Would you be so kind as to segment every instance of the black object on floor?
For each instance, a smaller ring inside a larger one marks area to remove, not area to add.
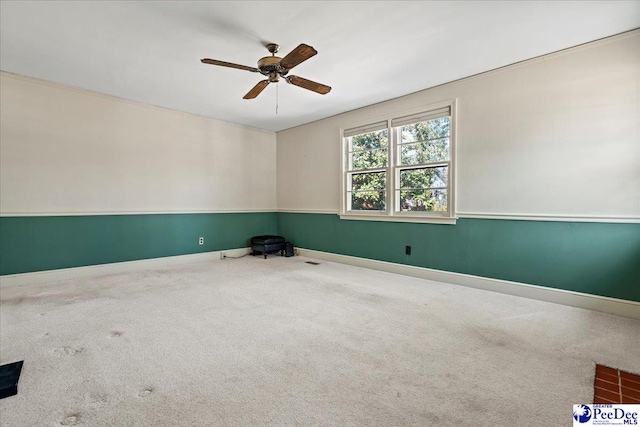
[[[18,390],[17,387],[23,364],[23,360],[18,362],[16,362],[0,366],[0,399],[16,395]]]
[[[283,256],[285,249],[285,240],[283,237],[274,235],[265,235],[261,236],[256,236],[251,238],[251,243],[252,255],[263,254],[266,260],[268,253],[273,253],[280,252],[280,255]]]
[[[286,242],[285,245],[285,257],[290,257],[294,256],[294,247],[292,243],[290,242]]]

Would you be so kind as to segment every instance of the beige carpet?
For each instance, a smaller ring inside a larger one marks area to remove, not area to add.
[[[0,360],[2,364],[25,359],[18,395],[0,400],[1,426],[259,426],[263,425],[400,426],[550,426],[571,425],[572,404],[592,402],[595,362],[633,372],[640,372],[640,321],[516,297],[324,262],[317,266],[306,264],[306,258],[244,258],[185,266],[1,290]]]

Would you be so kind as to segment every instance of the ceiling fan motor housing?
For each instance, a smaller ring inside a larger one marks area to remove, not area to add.
[[[273,76],[273,73],[283,76],[289,71],[285,69],[279,64],[282,58],[275,56],[262,57],[258,62],[258,68],[260,71],[260,73],[266,76]],[[271,81],[277,81],[276,79]]]

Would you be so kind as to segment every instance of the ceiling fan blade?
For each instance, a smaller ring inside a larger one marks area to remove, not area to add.
[[[232,68],[244,70],[254,72],[258,72],[260,71],[256,68],[228,62],[205,58],[206,59],[201,59],[201,62],[206,64],[222,66]]]
[[[289,83],[303,88],[320,94],[326,94],[331,91],[331,87],[322,84],[300,77],[291,75],[293,76],[284,77],[288,83]]]
[[[253,99],[257,97],[268,85],[269,84],[269,80],[262,80],[255,85],[243,98],[244,99]]]
[[[318,53],[314,48],[305,44],[301,44],[293,50],[288,54],[280,61],[280,65],[287,70],[291,69],[306,60],[310,58]]]

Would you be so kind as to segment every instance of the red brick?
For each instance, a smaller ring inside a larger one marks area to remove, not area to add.
[[[635,388],[640,389],[640,376],[629,373],[622,371],[620,371],[620,377],[625,381],[637,384],[638,387]]]
[[[620,403],[620,397],[619,393],[613,392],[606,390],[595,387],[594,397],[601,397],[616,403]]]
[[[617,382],[615,383],[609,382],[604,380],[600,378],[596,378],[595,381],[594,385],[599,388],[611,391],[617,393],[619,392],[619,386]]]
[[[606,399],[599,396],[594,396],[594,404],[610,404],[619,403],[616,401],[610,401]]]
[[[625,379],[621,379],[621,384],[623,387],[637,391],[640,391],[640,384],[639,384],[632,382],[629,381]]]
[[[634,399],[630,397],[626,396],[623,396],[622,401],[623,404],[640,404],[640,399]]]
[[[596,365],[596,377],[597,375],[598,374],[603,373],[615,376],[617,377],[618,373],[618,370],[613,368],[608,367],[603,365]]]
[[[617,384],[619,381],[619,377],[618,379],[617,375],[615,376],[603,373],[599,373],[601,374],[596,374],[596,378],[602,379],[602,380]]]
[[[624,387],[621,387],[621,392],[623,396],[631,397],[631,398],[640,400],[640,391],[636,390],[626,387],[622,386]]]
[[[595,379],[594,384],[594,403],[617,403],[640,404],[640,376],[638,375],[622,371],[602,365],[596,365]]]

